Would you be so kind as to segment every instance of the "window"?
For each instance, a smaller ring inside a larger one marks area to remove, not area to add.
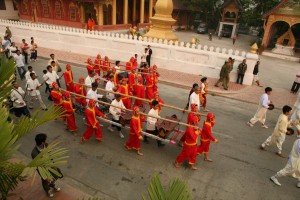
[[[72,21],[76,21],[76,15],[77,11],[76,6],[70,6],[69,13],[70,11],[70,20]]]
[[[55,4],[55,16],[57,19],[61,19],[62,17],[61,7],[61,3],[58,1],[56,1]]]
[[[42,9],[43,17],[49,17],[49,11],[48,0],[41,0]]]
[[[5,0],[0,0],[0,10],[6,10]]]

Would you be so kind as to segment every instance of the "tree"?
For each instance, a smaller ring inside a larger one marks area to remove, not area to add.
[[[38,111],[33,114],[32,119],[24,117],[20,120],[18,124],[15,124],[9,120],[9,109],[7,106],[7,98],[12,88],[11,84],[14,80],[14,74],[16,65],[13,60],[7,60],[3,54],[0,57],[0,114],[1,112],[0,123],[1,130],[0,139],[0,192],[1,194],[0,199],[5,200],[10,190],[14,189],[22,179],[28,175],[32,176],[35,172],[37,168],[44,179],[48,178],[53,181],[53,177],[50,172],[58,175],[60,174],[51,167],[56,167],[66,163],[66,154],[67,150],[64,148],[59,148],[57,142],[51,144],[44,150],[33,160],[27,164],[20,162],[14,163],[10,161],[14,153],[17,151],[21,144],[17,143],[19,139],[37,127],[45,123],[53,120],[63,115],[63,111],[55,109],[51,106],[47,111],[40,114]]]

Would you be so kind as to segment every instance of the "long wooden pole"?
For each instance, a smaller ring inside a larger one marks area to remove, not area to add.
[[[178,125],[182,125],[195,128],[199,128],[198,126],[194,126],[189,124],[184,123],[172,120],[160,117],[158,117],[146,114],[146,113],[141,112],[139,113],[145,116],[154,118],[163,120],[178,124]],[[114,107],[119,108],[119,109],[133,112],[133,110],[116,106],[106,102],[98,100],[95,100],[95,101],[105,105],[113,106]],[[70,92],[71,95],[72,93],[72,95],[88,99],[92,99],[90,98],[85,97],[87,96],[80,95],[73,92]],[[61,88],[59,89],[66,92],[67,90]]]
[[[144,101],[151,103],[153,101],[146,99],[130,95],[122,94],[118,93],[120,92],[109,91],[101,88],[98,88],[96,89],[102,91],[115,94],[119,94],[123,96],[132,98]],[[195,112],[188,110],[180,108],[166,104],[164,104],[160,105],[166,107],[177,110],[184,112],[192,113],[198,115],[207,117],[206,116],[208,115],[204,114],[203,114],[199,112]],[[79,84],[83,86],[89,87],[91,87],[83,84],[82,84],[74,82],[74,83]]]

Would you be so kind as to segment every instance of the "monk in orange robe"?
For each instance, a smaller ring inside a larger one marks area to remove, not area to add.
[[[89,18],[87,24],[87,30],[91,31],[94,30],[95,21],[90,17]]]
[[[84,84],[84,79],[81,77],[80,77],[78,82],[80,83],[78,84],[76,84],[74,88],[74,92],[77,94],[81,95],[82,96],[86,96],[87,94],[86,87],[82,84]],[[78,96],[75,96],[75,101],[81,105],[85,107],[87,106],[86,98]]]
[[[104,58],[102,69],[103,73],[103,77],[106,78],[107,75],[109,70],[110,70],[110,62],[108,57],[106,55]]]
[[[159,91],[158,90],[158,85],[157,87],[158,82],[158,78],[160,75],[157,71],[157,66],[155,65],[153,65],[152,75],[153,77],[153,92]]]
[[[122,101],[124,105],[127,109],[131,109],[131,98],[126,96],[123,96],[122,94],[128,95],[132,95],[132,94],[129,89],[126,78],[123,78],[121,82],[121,84],[118,89],[118,92],[122,95]]]
[[[128,76],[128,80],[129,90],[133,93],[135,85],[136,85],[136,80],[137,76],[135,72],[135,70],[133,67],[132,69]]]
[[[143,98],[144,100],[145,96],[145,89],[143,83],[142,85],[143,80],[141,76],[139,76],[138,79],[138,85],[137,83],[134,87],[134,93],[133,93],[136,97]],[[144,101],[137,99],[135,99],[134,106],[141,106],[139,105],[144,104]]]
[[[77,130],[77,126],[76,126],[74,113],[73,104],[72,100],[70,96],[70,91],[69,93],[68,91],[64,93],[65,100],[63,102],[63,108],[65,112],[65,116],[67,121],[67,128],[75,137],[76,135],[75,131]]]
[[[139,108],[136,105],[133,110],[133,115],[130,122],[130,132],[129,139],[125,144],[125,148],[130,149],[134,149],[136,150],[138,155],[142,156],[144,154],[140,152],[140,141],[143,140],[143,136],[141,135],[143,118],[140,114]]]
[[[194,117],[198,117],[198,123],[201,119],[200,113],[199,115],[189,112],[188,116],[187,117],[187,124],[192,124],[193,121],[192,121]],[[178,144],[178,145],[182,147],[184,142],[185,142],[186,136],[186,134],[184,134],[181,138]],[[198,112],[198,105],[196,104],[191,104],[191,111],[194,112]]]
[[[52,90],[50,94],[52,98],[54,103],[54,107],[58,109],[61,109],[62,107],[63,100],[61,91],[57,83],[58,82],[53,82],[52,85]]]
[[[212,141],[216,143],[218,142],[218,140],[212,136],[212,127],[213,127],[215,123],[215,119],[213,113],[208,113],[207,118],[203,125],[201,136],[201,144],[197,149],[197,154],[200,155],[203,153],[204,155],[204,160],[207,161],[212,162],[212,159],[209,159],[208,156],[210,145],[210,141]]]
[[[71,65],[67,64],[66,67],[66,71],[64,73],[64,78],[66,86],[67,91],[74,92],[73,74],[71,69]]]
[[[94,62],[94,70],[97,75],[100,76],[101,72],[102,64],[101,56],[102,55],[98,54]]]
[[[159,97],[159,93],[157,92],[158,91],[154,92],[154,97],[149,104],[151,110],[152,108],[152,103],[150,103],[154,100],[158,101],[159,102],[158,107],[158,113],[160,113],[162,109],[161,110],[161,106],[162,106],[166,103]]]
[[[92,59],[90,58],[88,58],[87,60],[87,64],[86,67],[89,75],[92,71],[94,71],[94,67],[92,63]]]
[[[150,99],[149,100],[153,99],[154,96],[153,91],[153,75],[152,77],[151,73],[148,73],[145,75],[146,83],[146,98]],[[148,72],[148,69],[147,71]]]
[[[107,118],[107,116],[98,110],[95,106],[95,100],[91,99],[90,98],[88,108],[86,109],[85,114],[87,128],[83,135],[81,139],[81,143],[84,143],[82,142],[86,141],[92,136],[93,132],[95,132],[96,140],[97,140],[101,142],[103,141],[102,137],[102,133],[101,128],[99,122],[96,117],[97,116]]]
[[[182,163],[187,159],[188,159],[191,169],[196,170],[199,168],[195,167],[196,160],[197,154],[197,145],[198,137],[200,133],[200,131],[197,124],[198,124],[198,118],[196,117],[195,116],[192,120],[192,124],[190,124],[198,127],[187,127],[186,130],[186,137],[185,142],[183,148],[181,152],[178,156],[174,164],[176,168],[179,168],[181,164]]]

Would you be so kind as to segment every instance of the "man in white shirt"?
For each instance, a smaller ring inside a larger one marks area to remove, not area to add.
[[[11,46],[9,48],[10,56],[14,56],[13,57],[15,56],[18,49],[18,48],[15,44],[15,42],[12,42]]]
[[[121,99],[121,95],[120,94],[116,94],[115,97],[117,97],[113,100],[109,109],[109,111],[112,115],[112,121],[118,123],[120,123],[119,119],[120,119],[121,112],[122,112],[121,108],[126,109]],[[108,130],[112,132],[113,132],[113,127],[117,127],[116,128],[119,132],[119,136],[122,138],[124,138],[124,136],[121,131],[121,127],[117,126],[113,124],[112,125],[108,127]],[[115,106],[117,107],[114,107]]]
[[[51,65],[52,61],[54,61],[56,66],[60,66],[60,64],[58,60],[56,59],[54,54],[52,54],[54,53],[50,54],[50,58],[48,62],[48,65]]]
[[[87,106],[89,103],[89,99],[93,99],[97,101],[98,100],[98,98],[102,98],[103,96],[104,95],[97,94],[97,92],[98,84],[95,82],[92,83],[92,88],[87,92],[87,96],[85,97],[87,97],[86,102],[87,100]],[[98,102],[96,102],[95,106],[96,105],[97,108],[99,106]]]
[[[26,77],[24,76],[26,72],[25,65],[23,60],[24,58],[20,51],[21,50],[17,50],[16,55],[14,57],[15,60],[17,65],[17,69],[21,79],[22,80]]]
[[[151,103],[152,107],[149,112],[148,115],[151,115],[147,117],[147,119],[146,132],[156,136],[158,135],[158,131],[156,127],[156,124],[158,120],[156,117],[161,117],[158,115],[159,109],[158,111],[159,106],[159,102],[157,100],[153,100]],[[166,145],[165,144],[161,144],[163,143],[159,140],[157,140],[157,143],[158,147],[162,147]],[[145,143],[149,143],[148,138],[147,136],[144,136],[144,141]],[[150,117],[150,116],[154,116],[155,117]]]
[[[48,73],[47,71],[45,78],[46,76],[46,82],[49,86],[50,87],[50,91],[49,95],[48,100],[52,101],[52,98],[50,94],[51,94],[52,86],[52,84],[54,81],[55,83],[58,78],[59,80],[59,77],[55,71],[54,72],[52,68],[49,64],[49,66],[47,66]]]
[[[29,111],[24,100],[24,97],[25,93],[22,88],[21,88],[17,82],[13,82],[13,88],[11,91],[10,98],[13,103],[14,110],[15,114],[15,116],[19,118],[20,117],[23,115],[27,116],[27,117],[31,118],[30,112]]]
[[[31,77],[27,82],[26,87],[30,97],[29,106],[30,109],[33,109],[33,101],[38,100],[43,110],[47,110],[47,108],[42,99],[41,96],[39,89],[39,88],[42,84],[41,85],[36,77],[36,74],[32,72],[31,74],[30,72],[30,77]]]
[[[85,79],[85,83],[86,87],[90,88],[91,87],[93,82],[95,82],[95,73],[93,70]]]
[[[198,107],[198,112],[200,109],[200,95],[199,97],[200,90],[198,86],[197,87],[196,85],[195,90],[190,96],[189,105],[189,110],[191,110],[191,104],[196,104]]]
[[[246,123],[251,127],[253,127],[256,122],[259,121],[262,123],[262,127],[264,128],[268,128],[267,124],[266,126],[265,124],[266,118],[266,114],[269,107],[269,105],[271,102],[269,99],[269,94],[270,96],[272,92],[272,88],[268,87],[265,88],[265,93],[260,97],[259,106],[257,111],[253,118],[249,119],[251,120]]]
[[[110,76],[106,84],[105,89],[105,90],[109,91],[113,91],[113,89],[115,86],[113,80],[113,76]],[[116,96],[112,93],[108,92],[107,93],[106,97],[111,100],[113,100],[115,97]]]
[[[33,73],[35,73],[35,71],[33,71],[33,67],[32,66],[28,66],[28,70],[25,74],[25,77],[26,81],[30,80],[31,78],[30,74]]]

